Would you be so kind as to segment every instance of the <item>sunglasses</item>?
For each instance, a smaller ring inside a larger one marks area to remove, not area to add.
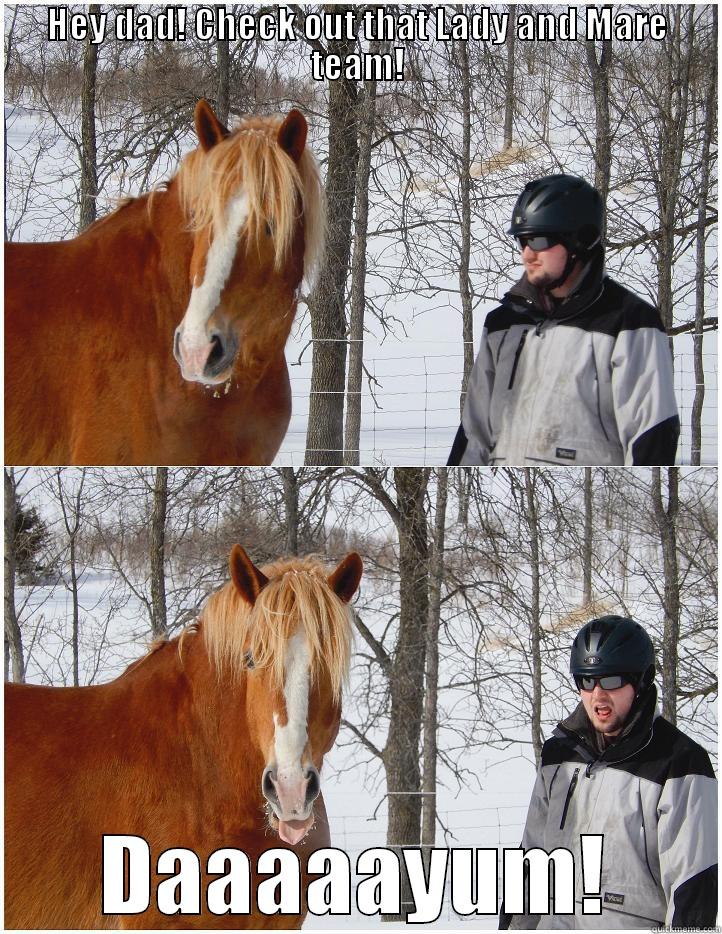
[[[616,690],[628,684],[634,685],[636,681],[632,676],[621,674],[616,674],[599,677],[581,676],[573,676],[578,690],[589,692],[593,691],[595,684],[599,684],[602,689],[607,691]]]
[[[522,251],[528,245],[534,252],[544,251],[562,242],[559,237],[544,235],[522,236],[516,236],[516,238]]]

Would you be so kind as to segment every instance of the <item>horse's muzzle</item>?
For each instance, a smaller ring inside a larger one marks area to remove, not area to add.
[[[228,379],[232,370],[238,350],[238,340],[232,335],[227,335],[217,330],[212,331],[209,339],[189,339],[184,335],[182,326],[178,326],[174,335],[173,354],[180,366],[182,374],[185,380],[213,384],[223,382]]]
[[[290,775],[275,771],[271,765],[265,768],[262,779],[262,792],[278,822],[278,833],[284,841],[293,844],[300,842],[313,824],[313,804],[320,792],[320,778],[316,768],[311,764],[303,772],[294,770]]]

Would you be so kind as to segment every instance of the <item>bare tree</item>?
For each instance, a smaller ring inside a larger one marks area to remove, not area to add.
[[[677,721],[677,698],[678,646],[680,635],[680,590],[677,555],[676,528],[679,506],[679,470],[674,468],[667,469],[667,504],[663,499],[662,473],[660,468],[653,468],[651,489],[655,520],[659,534],[663,557],[664,579],[664,594],[663,603],[664,615],[662,679],[663,693],[663,715],[675,725]]]
[[[305,463],[337,465],[343,463],[343,418],[345,383],[347,327],[345,308],[346,282],[350,256],[356,171],[358,154],[356,101],[357,89],[354,82],[343,77],[328,83],[328,157],[326,174],[327,234],[325,253],[317,283],[309,300],[313,342],[313,357]],[[355,50],[355,39],[340,39],[329,42],[328,52],[335,52],[344,63]],[[331,8],[339,17],[353,8],[340,6]]]
[[[359,148],[355,185],[355,211],[353,253],[351,268],[349,333],[349,356],[347,390],[344,463],[348,465],[359,465],[363,366],[363,345],[366,296],[365,292],[369,197],[369,183],[376,114],[376,100],[377,80],[370,79],[364,82],[357,103],[359,116],[358,127]],[[375,40],[370,43],[371,54],[378,52],[381,44]]]
[[[16,563],[15,558],[16,528],[16,506],[17,500],[14,467],[4,468],[4,613],[5,635],[5,681],[9,678],[11,669],[13,682],[25,682],[25,666],[21,631],[18,621],[15,600]]]
[[[604,208],[602,235],[604,241],[606,233],[606,208],[610,185],[610,176],[612,161],[612,141],[610,124],[609,75],[612,64],[612,40],[602,40],[601,51],[598,57],[596,42],[587,39],[585,47],[595,106],[595,144],[594,148],[595,170],[595,187],[599,190]]]
[[[712,52],[709,63],[709,79],[702,103],[704,116],[703,137],[701,149],[699,191],[697,215],[696,248],[694,360],[695,390],[691,418],[692,441],[691,446],[691,463],[698,466],[701,462],[701,424],[705,393],[705,376],[703,358],[703,348],[705,316],[706,229],[709,206],[710,180],[710,156],[712,141],[716,125],[717,75],[717,47],[718,13],[717,7],[713,5],[712,14],[713,28],[711,38]]]
[[[83,55],[83,76],[81,98],[81,158],[80,205],[78,229],[82,230],[95,220],[97,213],[96,203],[98,194],[96,133],[96,87],[99,46],[88,36],[85,40]],[[95,5],[90,5],[89,9],[94,10],[100,9]]]
[[[223,125],[228,125],[230,106],[229,95],[230,81],[230,48],[228,39],[216,39],[216,65],[217,79],[216,102],[216,114]]]
[[[429,612],[426,636],[426,669],[423,726],[422,813],[421,843],[427,856],[435,844],[437,814],[436,800],[437,790],[437,757],[439,650],[439,632],[441,616],[441,604],[444,569],[444,552],[447,496],[448,492],[448,471],[443,468],[436,468],[436,499],[433,544],[429,573]]]
[[[80,685],[79,662],[80,632],[80,590],[78,552],[78,541],[83,521],[83,490],[87,473],[84,468],[79,471],[73,489],[68,489],[62,469],[58,468],[54,471],[55,491],[61,512],[63,524],[67,538],[69,579],[68,588],[71,594],[72,607],[71,626],[72,681],[74,686]]]
[[[504,133],[503,148],[507,149],[512,146],[513,138],[513,123],[516,99],[515,78],[516,8],[516,4],[511,4],[507,6],[508,16],[508,28],[506,42],[507,58],[505,80],[504,111]]]
[[[150,522],[150,564],[151,586],[151,631],[155,639],[167,635],[167,621],[165,571],[165,539],[168,497],[168,467],[156,467],[154,473],[153,498]]]
[[[583,568],[583,600],[586,605],[591,604],[593,595],[592,588],[593,529],[592,467],[584,467],[584,523]]]

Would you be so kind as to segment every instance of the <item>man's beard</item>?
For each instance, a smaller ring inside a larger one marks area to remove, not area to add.
[[[555,276],[541,269],[527,269],[526,271],[528,282],[537,288],[544,289],[550,284],[558,279],[558,275]]]

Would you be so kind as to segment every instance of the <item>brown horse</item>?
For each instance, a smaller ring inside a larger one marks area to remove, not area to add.
[[[296,109],[285,118],[248,118],[230,133],[204,100],[194,110],[199,146],[184,159],[177,174],[160,189],[126,202],[71,241],[5,245],[5,463],[19,464],[266,464],[272,461],[285,435],[291,413],[290,384],[283,350],[293,322],[300,282],[312,273],[322,248],[324,222],[323,197],[316,162],[306,147],[307,123]]]
[[[147,841],[154,861],[167,848],[186,847],[199,856],[205,893],[207,856],[222,847],[245,851],[253,868],[260,852],[277,846],[296,849],[303,866],[309,853],[331,843],[318,779],[324,756],[334,742],[340,723],[340,693],[348,666],[351,635],[347,605],[358,586],[363,568],[357,553],[349,554],[329,576],[311,559],[281,561],[258,570],[238,545],[230,556],[231,581],[209,598],[198,622],[172,640],[159,643],[115,680],[102,686],[71,688],[7,685],[5,707],[5,924],[6,928],[199,927],[300,927],[305,914],[267,916],[256,909],[254,876],[251,915],[212,915],[203,899],[200,915],[161,914],[153,897],[143,914],[102,915],[102,835],[138,835]],[[160,878],[154,871],[151,892]]]

